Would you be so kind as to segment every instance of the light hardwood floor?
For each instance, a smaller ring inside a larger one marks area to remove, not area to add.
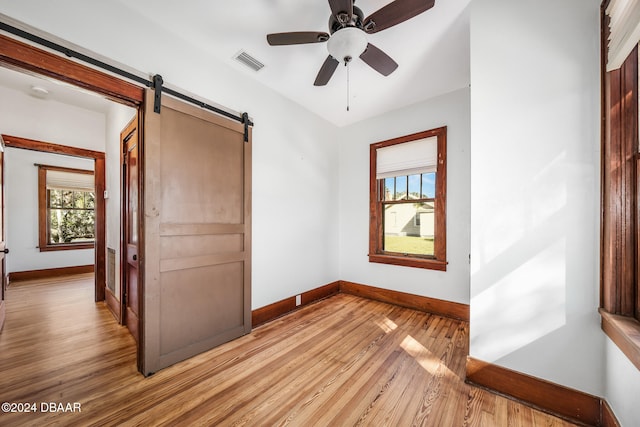
[[[135,371],[135,343],[125,328],[117,325],[104,305],[93,303],[92,275],[81,275],[62,279],[25,282],[11,285],[7,295],[7,317],[4,329],[0,334],[0,402],[36,403],[37,413],[0,413],[0,425],[116,425],[343,426],[360,425],[383,426],[568,426],[572,424],[464,383],[465,359],[468,349],[468,324],[416,311],[343,294],[336,295],[255,329],[251,334],[144,378]],[[82,412],[42,412],[42,403],[78,404]]]

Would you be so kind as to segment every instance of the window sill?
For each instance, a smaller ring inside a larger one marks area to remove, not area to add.
[[[427,269],[442,271],[446,271],[447,262],[433,259],[428,259],[411,257],[397,256],[381,254],[369,254],[369,262],[381,263],[404,266]]]
[[[620,349],[635,366],[640,371],[640,323],[635,319],[630,317],[612,314],[601,308],[599,310],[602,320],[602,329],[606,334]]]
[[[54,251],[71,250],[94,249],[95,245],[92,241],[92,243],[68,244],[55,245],[47,246],[43,246],[39,247],[39,251],[42,252]]]

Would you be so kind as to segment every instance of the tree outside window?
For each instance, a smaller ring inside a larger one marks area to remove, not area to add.
[[[84,170],[39,165],[39,202],[40,208],[39,231],[39,246],[41,251],[93,248],[95,239],[95,188],[93,172]]]
[[[90,191],[81,191],[51,188],[47,189],[48,207],[48,226],[47,228],[49,244],[63,244],[83,242],[93,242],[95,239],[95,217],[94,213],[95,203],[95,193]]]

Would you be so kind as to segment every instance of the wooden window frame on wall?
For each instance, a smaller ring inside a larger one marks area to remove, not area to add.
[[[375,143],[370,145],[370,195],[369,253],[368,257],[371,262],[445,271],[447,265],[446,254],[446,142],[447,128],[445,126]],[[425,256],[409,254],[402,255],[383,251],[383,204],[379,199],[379,192],[377,174],[377,150],[381,148],[432,137],[437,137],[437,161],[435,197],[434,256]]]
[[[48,205],[47,194],[46,177],[47,171],[51,170],[74,173],[89,174],[94,175],[94,171],[46,165],[38,165],[38,210],[39,252],[90,249],[94,249],[96,242],[80,243],[70,243],[52,244],[49,242],[48,229]]]
[[[601,43],[602,110],[601,217],[601,275],[600,310],[603,330],[640,371],[640,149],[638,133],[639,94],[638,49],[637,45],[620,68],[607,73],[606,69],[609,22],[605,12],[608,2],[604,0],[601,11],[602,35]]]

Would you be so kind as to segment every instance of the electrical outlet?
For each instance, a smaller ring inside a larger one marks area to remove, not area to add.
[[[301,304],[301,295],[296,295],[296,306],[302,305]]]

